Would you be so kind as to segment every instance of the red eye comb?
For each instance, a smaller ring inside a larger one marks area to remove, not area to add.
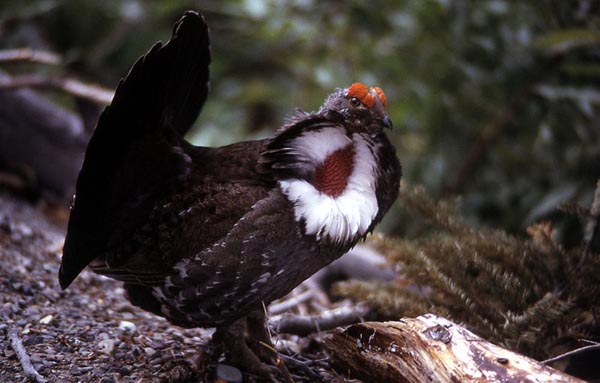
[[[384,107],[386,107],[387,101],[387,99],[383,91],[380,87],[373,87],[372,86],[371,91],[375,91],[380,101]]]
[[[375,87],[369,88],[362,83],[353,83],[348,89],[348,96],[357,98],[359,100],[369,108],[373,107],[376,101],[376,96],[385,108],[387,100],[385,95],[383,91],[380,87]]]

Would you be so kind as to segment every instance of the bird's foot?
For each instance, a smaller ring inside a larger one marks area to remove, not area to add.
[[[214,343],[223,345],[226,358],[230,363],[239,367],[245,372],[258,376],[274,383],[284,382],[287,383],[293,383],[293,380],[282,359],[273,345],[264,323],[264,315],[258,314],[252,314],[247,319],[243,318],[226,327],[219,327],[213,336]]]
[[[205,377],[203,381],[210,381],[206,377],[210,377],[216,374],[217,366],[218,368],[219,358],[223,351],[222,344],[218,342],[215,342],[213,337],[213,340],[209,342],[203,347],[201,348],[199,352],[191,357],[189,361],[197,375]]]
[[[288,383],[294,382],[283,360],[272,342],[270,333],[269,333],[266,322],[266,317],[263,310],[256,310],[247,317],[247,328],[249,343],[250,346],[255,353],[260,359],[269,363],[275,368],[282,381]]]

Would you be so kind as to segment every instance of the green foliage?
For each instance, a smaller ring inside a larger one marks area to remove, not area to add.
[[[456,203],[451,201],[434,202],[426,193],[423,187],[403,188],[402,202],[412,215],[419,217],[431,225],[429,234],[415,240],[395,238],[377,235],[371,241],[405,277],[387,284],[358,282],[347,282],[337,286],[337,293],[373,303],[381,315],[388,318],[419,315],[430,311],[465,323],[486,338],[532,356],[542,358],[554,355],[564,348],[573,347],[578,339],[587,337],[598,323],[596,316],[600,306],[600,253],[592,252],[590,246],[591,236],[576,247],[566,250],[557,242],[550,223],[546,222],[528,227],[528,238],[510,235],[501,230],[472,229],[458,216]],[[582,217],[597,225],[600,215],[600,181],[594,207]]]

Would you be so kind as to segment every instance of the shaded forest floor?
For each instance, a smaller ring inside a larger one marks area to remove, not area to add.
[[[171,359],[193,355],[210,337],[210,331],[201,329],[182,329],[169,325],[167,321],[142,311],[132,305],[124,298],[120,283],[84,271],[69,289],[62,291],[58,285],[57,276],[64,234],[60,229],[52,225],[40,211],[7,196],[0,196],[0,366],[0,382],[17,382],[25,379],[23,370],[8,339],[8,332],[16,329],[36,370],[49,382],[113,382],[133,382],[151,380],[161,377],[161,366]]]
[[[58,287],[57,275],[65,232],[50,222],[42,211],[12,197],[0,194],[0,367],[0,382],[18,382],[27,380],[20,362],[9,340],[9,333],[17,334],[31,360],[31,364],[47,382],[160,382],[167,376],[165,366],[180,358],[190,358],[202,348],[210,338],[213,329],[184,329],[171,325],[165,320],[134,307],[125,299],[119,282],[84,271],[65,292]]]

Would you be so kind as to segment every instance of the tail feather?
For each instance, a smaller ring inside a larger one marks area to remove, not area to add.
[[[189,10],[175,25],[171,39],[165,44],[157,43],[133,65],[125,79],[121,80],[112,103],[102,115],[106,123],[112,125],[114,133],[123,134],[122,128],[117,132],[115,126],[127,124],[127,131],[132,139],[159,129],[173,128],[180,136],[185,135],[197,118],[207,97],[209,86],[210,45],[207,26],[202,16]]]
[[[175,25],[171,39],[165,44],[157,43],[133,65],[127,76],[119,83],[111,104],[103,112],[88,145],[76,187],[76,195],[72,208],[59,276],[60,285],[65,289],[89,262],[102,253],[115,234],[113,229],[115,221],[126,219],[127,223],[118,225],[123,230],[137,227],[151,208],[152,189],[159,189],[162,185],[180,177],[189,160],[178,146],[184,145],[181,138],[190,128],[200,112],[208,94],[210,51],[208,28],[202,16],[189,10]],[[116,237],[127,237],[122,234]]]

